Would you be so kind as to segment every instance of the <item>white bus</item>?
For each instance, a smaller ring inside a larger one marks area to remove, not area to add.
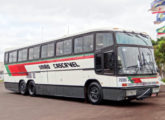
[[[32,96],[39,95],[61,96],[65,97],[84,98],[93,104],[99,104],[103,100],[124,101],[122,100],[143,99],[149,97],[153,94],[157,94],[159,91],[160,82],[157,73],[152,44],[149,36],[145,34],[119,30],[96,30],[73,35],[55,40],[16,49],[6,50],[4,59],[5,67],[4,83],[6,88],[12,91],[18,92],[22,94],[28,94]]]

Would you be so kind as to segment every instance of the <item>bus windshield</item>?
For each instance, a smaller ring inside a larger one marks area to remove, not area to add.
[[[118,47],[118,74],[156,74],[156,66],[153,53],[153,49],[147,48],[130,47]]]
[[[143,34],[131,33],[121,32],[117,32],[116,34],[116,38],[117,44],[126,44],[137,45],[152,46],[151,39],[147,36]]]

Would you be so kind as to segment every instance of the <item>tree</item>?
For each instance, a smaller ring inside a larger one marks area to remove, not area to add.
[[[157,45],[157,41],[151,40],[153,46]]]
[[[155,59],[158,67],[160,71],[161,77],[163,73],[163,72],[165,69],[165,38],[161,38],[156,41],[151,40],[153,41],[152,42],[154,46]]]

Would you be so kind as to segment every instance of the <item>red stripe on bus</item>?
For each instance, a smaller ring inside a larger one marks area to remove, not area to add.
[[[144,77],[140,78],[134,78],[130,79],[134,82],[132,83],[141,83],[142,81],[140,80],[145,79],[149,79],[158,78],[156,77]]]
[[[57,62],[61,62],[73,60],[87,59],[94,58],[94,55],[89,55],[91,56],[82,56],[69,58],[65,58],[54,60],[49,60],[36,62],[26,63],[11,65],[8,66],[8,67],[12,76],[26,76],[27,75],[27,71],[25,67],[25,65],[30,65],[41,64],[48,63]]]

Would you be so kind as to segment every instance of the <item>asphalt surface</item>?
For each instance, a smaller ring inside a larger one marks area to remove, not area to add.
[[[136,100],[129,103],[116,102],[106,101],[101,105],[92,105],[88,103],[84,102],[84,100],[78,99],[71,99],[65,98],[51,97],[39,96],[35,97],[25,96],[20,95],[7,90],[4,88],[3,83],[0,83],[0,120],[165,120],[165,87],[161,85],[161,91],[158,97],[153,97],[140,101],[136,101]]]

